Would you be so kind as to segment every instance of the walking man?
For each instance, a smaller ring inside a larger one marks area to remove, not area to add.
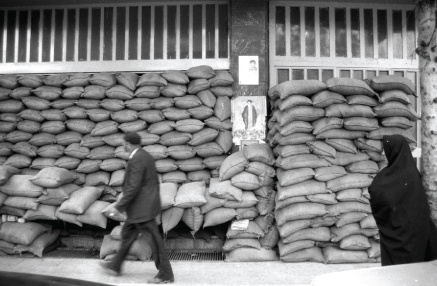
[[[121,199],[110,212],[121,212],[126,211],[128,217],[122,227],[122,240],[116,255],[112,261],[101,263],[102,267],[108,272],[117,275],[121,274],[121,266],[130,248],[140,232],[147,239],[153,252],[153,256],[156,267],[159,271],[155,277],[148,280],[147,283],[156,284],[174,283],[173,271],[164,247],[164,243],[158,229],[155,219],[156,216],[161,213],[161,207],[158,177],[156,171],[155,161],[153,157],[141,147],[141,139],[139,135],[134,132],[124,134],[124,147],[126,151],[130,153],[123,184],[123,194]]]

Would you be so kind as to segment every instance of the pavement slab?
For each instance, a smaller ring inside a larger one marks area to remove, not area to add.
[[[219,261],[171,261],[175,277],[175,285],[310,285],[312,281],[317,275],[341,271],[376,267],[380,267],[380,263],[346,264],[325,264],[312,262],[296,263],[284,263],[279,261],[267,262],[243,262],[239,263]],[[61,258],[31,258],[9,257],[0,257],[0,270],[21,273],[29,273],[79,279],[115,285],[129,286],[144,285],[148,278],[155,276],[157,272],[153,261],[142,262],[138,261],[126,261],[123,266],[123,276],[111,276],[102,270],[98,262],[103,260],[95,259]]]

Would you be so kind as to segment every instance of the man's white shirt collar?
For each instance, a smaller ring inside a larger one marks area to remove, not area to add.
[[[129,156],[129,159],[131,159],[135,154],[139,148],[138,148],[133,151],[132,152]]]

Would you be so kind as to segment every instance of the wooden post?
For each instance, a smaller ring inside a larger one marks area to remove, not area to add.
[[[418,31],[418,45],[416,52],[419,56],[420,89],[421,103],[421,128],[422,140],[421,144],[422,148],[421,167],[423,184],[426,190],[431,210],[431,216],[434,222],[437,223],[437,56],[435,36],[436,21],[435,17],[436,5],[436,0],[422,0],[417,3],[417,13],[416,20]]]

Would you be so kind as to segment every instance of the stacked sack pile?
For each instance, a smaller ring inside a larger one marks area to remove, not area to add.
[[[227,157],[220,168],[220,177],[211,179],[209,194],[212,200],[223,199],[222,205],[206,214],[205,223],[211,225],[229,222],[223,250],[226,254],[226,261],[264,261],[277,260],[277,255],[275,249],[279,236],[277,230],[274,226],[274,200],[277,194],[273,190],[275,171],[273,167],[274,161],[274,156],[269,144],[255,144],[246,146],[240,151],[234,153]]]
[[[46,76],[34,75],[0,75],[0,164],[18,170],[17,174],[33,177],[46,168],[63,168],[74,174],[75,180],[37,198],[40,204],[56,206],[56,218],[82,226],[79,217],[89,210],[101,210],[110,203],[115,202],[121,191],[128,154],[122,146],[123,133],[137,131],[142,139],[141,144],[155,159],[161,185],[161,196],[170,196],[181,189],[184,183],[195,183],[197,188],[185,187],[180,196],[186,192],[196,196],[198,188],[205,189],[211,177],[218,177],[219,167],[227,156],[232,146],[231,102],[233,78],[228,71],[215,71],[209,66],[196,66],[185,71],[169,71],[162,73],[147,73],[140,76],[134,73],[63,74]],[[172,212],[184,212],[183,218],[190,226],[193,212],[198,212],[199,202],[180,204],[176,202],[164,216],[163,225],[167,233],[175,222]],[[91,205],[81,205],[81,211],[49,196],[53,193],[69,199],[74,194],[74,199]],[[8,206],[1,210],[2,214],[15,215]],[[94,224],[106,228],[105,221],[98,221]],[[203,197],[202,204],[207,201]]]
[[[315,80],[301,80],[284,82],[268,90],[273,111],[268,124],[269,129],[268,138],[276,156],[277,188],[275,215],[281,239],[278,244],[281,260],[287,262],[310,261],[333,263],[371,262],[380,259],[377,227],[371,212],[368,189],[375,174],[387,164],[383,151],[381,139],[383,135],[401,134],[411,143],[415,142],[410,129],[418,118],[410,103],[409,96],[415,96],[414,87],[409,80],[398,76],[381,76],[365,81],[347,78],[330,78],[325,83]]]
[[[157,160],[157,168],[163,182],[179,182],[207,180],[222,161],[232,145],[230,115],[233,78],[227,71],[214,71],[209,65],[190,68],[187,72],[169,71],[161,74],[147,73],[140,76],[134,73],[124,73],[110,74],[106,73],[39,76],[40,75],[4,75],[0,77],[0,153],[1,163],[24,170],[22,174],[36,174],[38,170],[47,167],[61,167],[75,172],[81,184],[91,186],[101,185],[106,187],[103,194],[106,200],[111,202],[115,200],[123,180],[125,167],[128,156],[121,145],[123,133],[135,131],[142,137],[142,144]]]
[[[0,250],[8,254],[12,254],[29,252],[40,257],[47,251],[58,245],[58,240],[61,230],[53,228],[48,222],[57,219],[56,212],[60,204],[69,198],[67,193],[62,193],[63,190],[70,190],[68,186],[76,177],[66,169],[58,168],[47,168],[40,171],[36,176],[28,175],[20,175],[18,169],[10,166],[0,166],[0,209],[3,214],[2,219],[3,224],[0,227]],[[99,216],[106,222],[106,218],[101,213],[93,214],[83,212],[83,222],[95,221]],[[94,203],[85,195],[82,201],[89,205]],[[78,217],[78,222],[82,218]],[[78,186],[75,190],[79,190]]]

